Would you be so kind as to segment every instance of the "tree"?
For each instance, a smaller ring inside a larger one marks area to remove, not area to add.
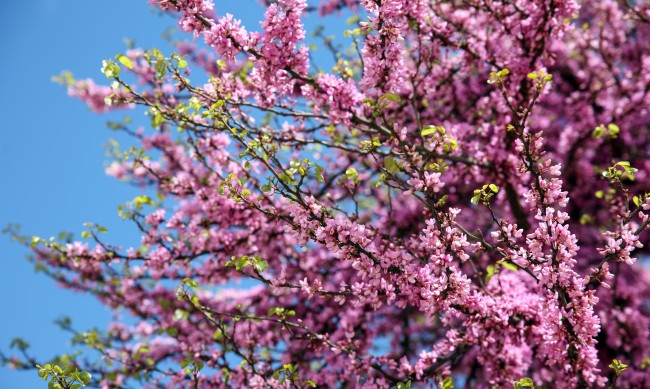
[[[75,243],[16,236],[32,246],[37,260],[59,284],[95,295],[105,305],[130,311],[136,323],[115,322],[105,331],[77,332],[74,340],[101,353],[101,361],[66,357],[39,368],[39,374],[64,388],[91,383],[107,388],[139,383],[157,387],[423,387],[464,382],[469,387],[531,387],[537,385],[650,387],[650,272],[637,258],[646,258],[650,203],[650,3],[646,1],[504,1],[329,0],[309,7],[305,0],[269,1],[259,32],[248,31],[233,15],[217,15],[207,0],[150,0],[151,4],[178,18],[180,28],[198,41],[176,43],[176,53],[131,49],[102,64],[110,87],[64,75],[59,80],[96,112],[143,107],[152,122],[149,130],[133,129],[129,119],[112,126],[133,136],[141,146],[121,152],[116,144],[110,175],[150,190],[119,209],[122,217],[135,223],[141,232],[141,246],[123,250],[102,240],[103,227],[91,225]],[[319,70],[311,59],[302,18],[309,13],[329,14],[344,10],[353,14],[341,48],[325,37],[322,45],[338,59],[332,71]],[[23,359],[1,355],[5,363],[32,368],[25,344],[13,344],[25,353]]]

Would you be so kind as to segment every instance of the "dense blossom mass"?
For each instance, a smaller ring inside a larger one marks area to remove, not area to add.
[[[119,388],[138,381],[147,387],[361,388],[456,387],[487,388],[533,387],[591,388],[595,387],[650,388],[650,271],[648,267],[650,203],[650,1],[586,0],[327,0],[308,4],[306,0],[267,1],[260,25],[244,25],[235,15],[223,14],[208,0],[149,0],[150,4],[176,17],[188,40],[176,43],[175,54],[136,48],[103,63],[108,86],[61,77],[71,93],[97,112],[144,107],[152,125],[136,129],[128,119],[113,126],[133,136],[140,147],[115,151],[107,173],[148,190],[119,209],[122,217],[135,223],[141,233],[140,247],[124,248],[105,243],[100,226],[91,226],[81,241],[70,243],[31,238],[37,264],[64,287],[91,293],[106,306],[132,315],[102,331],[76,332],[75,340],[100,352],[101,360],[64,357],[63,362],[87,371],[101,388]],[[322,24],[349,25],[333,39],[305,27],[306,16],[320,14]],[[26,369],[31,361],[2,355],[4,361]],[[322,43],[317,56],[311,42]]]

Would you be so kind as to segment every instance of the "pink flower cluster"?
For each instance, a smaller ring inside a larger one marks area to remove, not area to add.
[[[650,216],[650,88],[650,21],[648,2],[545,0],[434,2],[397,0],[325,1],[311,8],[304,0],[267,1],[259,32],[231,15],[215,16],[211,2],[194,0],[156,0],[149,3],[178,17],[183,30],[204,41],[178,44],[179,55],[162,60],[159,53],[133,50],[126,54],[132,66],[108,88],[86,80],[72,84],[69,91],[99,113],[129,104],[146,108],[154,130],[123,128],[141,147],[123,153],[106,169],[109,174],[149,190],[121,207],[120,216],[136,224],[140,244],[126,249],[105,242],[98,226],[84,233],[93,243],[31,240],[38,260],[61,286],[94,294],[105,306],[128,313],[103,333],[105,366],[95,367],[104,387],[319,387],[386,388],[408,383],[418,387],[441,386],[446,377],[475,388],[506,387],[527,376],[542,387],[590,388],[616,384],[622,387],[650,387],[650,271],[647,266]],[[343,9],[354,14],[349,50],[335,51],[337,65],[330,71],[309,55],[305,18],[314,11],[329,15]],[[197,67],[209,74],[209,82],[194,86],[186,77]],[[616,380],[609,366],[615,358],[629,366]]]

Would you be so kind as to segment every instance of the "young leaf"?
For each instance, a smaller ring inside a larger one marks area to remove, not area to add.
[[[421,132],[421,136],[424,137],[434,134],[437,132],[437,127],[435,126],[430,125],[425,127],[424,127]]]
[[[118,54],[115,58],[123,65],[126,67],[130,69],[133,69],[133,65],[131,59],[126,56],[122,55],[123,54]]]
[[[398,103],[402,100],[401,99],[399,95],[392,93],[387,93],[383,95],[382,95],[379,100],[387,100]]]
[[[401,169],[398,162],[392,157],[387,157],[384,161],[384,165],[387,170],[392,174],[394,174],[398,173]]]
[[[530,388],[534,388],[534,383],[532,379],[527,377],[526,377],[514,382],[514,389]]]

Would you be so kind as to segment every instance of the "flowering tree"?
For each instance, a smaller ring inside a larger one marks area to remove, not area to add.
[[[123,250],[102,240],[103,227],[93,225],[74,243],[23,237],[46,272],[65,287],[94,294],[105,306],[130,312],[135,320],[112,323],[106,331],[75,332],[74,340],[101,352],[101,361],[87,361],[67,355],[41,367],[38,374],[62,388],[93,383],[109,389],[139,382],[152,387],[362,387],[534,387],[650,387],[650,270],[639,259],[647,258],[650,200],[650,1],[508,0],[327,0],[309,6],[305,0],[270,0],[257,32],[247,29],[233,15],[219,15],[209,0],[150,0],[152,5],[179,18],[179,26],[196,40],[178,43],[174,54],[134,49],[103,63],[110,87],[62,76],[70,92],[98,112],[144,106],[152,127],[134,129],[128,119],[113,126],[133,136],[142,147],[115,152],[108,174],[151,190],[120,208],[120,215],[138,225],[142,246]],[[304,15],[317,12],[322,16],[343,12],[355,15],[341,37],[349,46],[341,48],[323,40],[338,62],[330,72],[315,67],[305,40]],[[24,357],[3,356],[4,362],[25,368],[34,366],[24,344],[15,342]],[[65,319],[60,326],[75,331]]]

